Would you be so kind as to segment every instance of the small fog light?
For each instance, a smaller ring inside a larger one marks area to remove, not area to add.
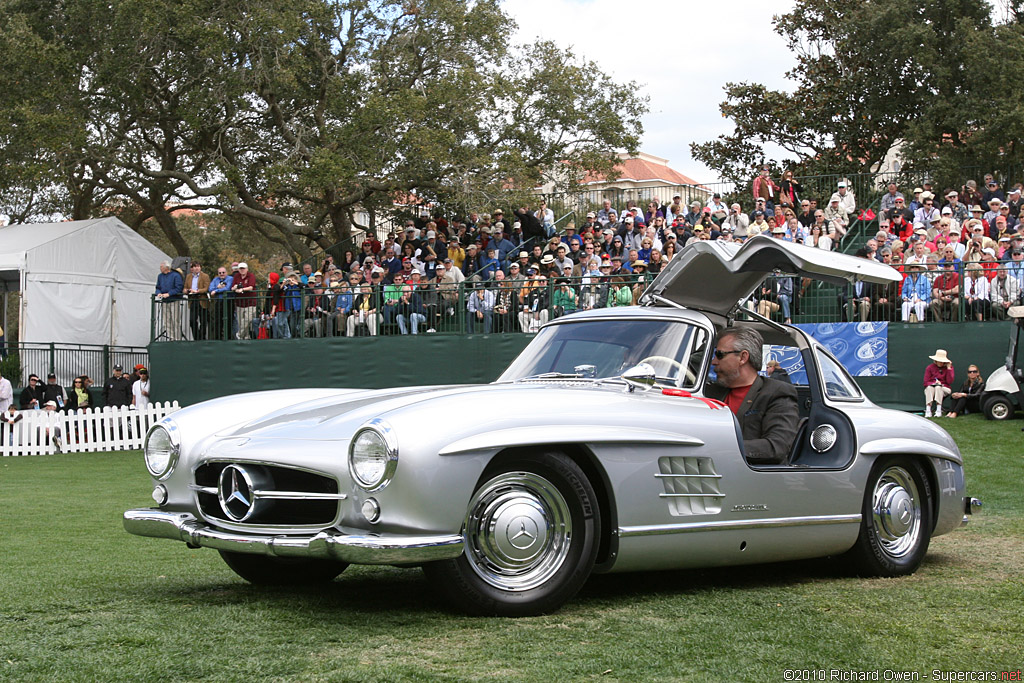
[[[157,505],[162,506],[166,504],[168,499],[168,492],[165,486],[161,484],[155,487],[152,493],[152,497],[157,504]]]
[[[376,500],[372,498],[368,498],[362,503],[361,510],[365,518],[371,523],[376,523],[380,516],[380,507]]]

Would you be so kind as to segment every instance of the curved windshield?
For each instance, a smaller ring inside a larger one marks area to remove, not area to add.
[[[552,378],[565,377],[598,378],[617,377],[627,369],[644,361],[652,366],[662,384],[681,387],[694,387],[699,376],[707,343],[707,333],[703,328],[681,321],[647,320],[592,320],[546,326],[502,375],[497,381],[511,381],[540,376]]]

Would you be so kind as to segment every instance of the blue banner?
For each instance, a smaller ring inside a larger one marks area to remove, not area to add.
[[[794,326],[811,336],[832,353],[853,376],[887,376],[888,322],[862,322],[858,323],[836,323],[798,324]],[[806,384],[806,373],[802,358],[795,347],[770,346],[765,354],[765,362],[776,359],[788,373],[794,384]]]

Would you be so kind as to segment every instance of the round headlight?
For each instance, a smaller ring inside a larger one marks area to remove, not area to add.
[[[170,474],[177,462],[179,451],[179,444],[168,428],[162,424],[157,424],[150,429],[146,437],[144,451],[146,466],[151,475],[159,480],[166,478]]]
[[[397,466],[398,454],[390,429],[380,420],[374,420],[371,427],[362,429],[356,434],[351,443],[349,458],[350,475],[359,486],[369,491],[375,491],[385,487],[392,477]]]

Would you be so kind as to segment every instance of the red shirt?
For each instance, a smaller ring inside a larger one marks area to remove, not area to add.
[[[731,388],[725,399],[725,403],[734,414],[737,414],[752,384],[744,386]]]

